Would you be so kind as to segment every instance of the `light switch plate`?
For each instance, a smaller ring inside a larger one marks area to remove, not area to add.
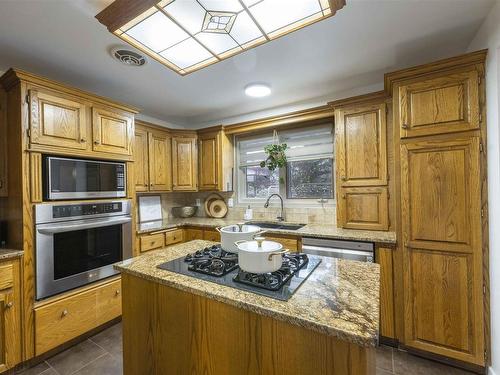
[[[234,202],[233,198],[229,198],[227,202],[228,207],[232,208],[233,206],[234,208]]]

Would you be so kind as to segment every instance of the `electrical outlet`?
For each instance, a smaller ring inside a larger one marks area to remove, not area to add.
[[[195,205],[199,207],[201,206],[201,199],[197,198],[196,201]]]
[[[234,207],[234,202],[233,198],[229,198],[227,203],[230,208]]]

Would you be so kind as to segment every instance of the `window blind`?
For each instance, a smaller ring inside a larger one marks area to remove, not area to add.
[[[265,160],[267,156],[264,151],[264,147],[269,144],[273,144],[273,138],[272,134],[266,134],[256,137],[246,137],[238,140],[239,165],[240,167],[253,166],[259,165],[261,161]]]

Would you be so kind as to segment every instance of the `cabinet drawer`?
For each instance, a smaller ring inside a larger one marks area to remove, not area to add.
[[[158,233],[158,234],[142,236],[140,239],[140,251],[142,252],[160,248],[164,247],[164,234],[162,233]]]
[[[203,238],[203,230],[199,229],[187,229],[185,233],[186,235],[186,241],[190,241],[199,239],[200,240],[204,239]]]
[[[170,245],[178,243],[183,241],[183,229],[180,229],[171,231],[165,233],[165,245]]]
[[[96,291],[96,306],[97,325],[103,324],[121,315],[122,310],[121,299],[121,279],[115,281],[101,287]]]
[[[220,235],[217,231],[213,230],[205,230],[204,233],[204,240],[218,242],[220,242]]]
[[[276,237],[265,236],[266,240],[278,242],[278,243],[282,244],[285,249],[289,249],[290,251],[295,252],[299,250],[298,240],[297,239]]]
[[[8,263],[0,265],[0,290],[11,288],[13,285],[13,266],[11,263]]]
[[[39,355],[68,341],[90,330],[96,326],[96,295],[94,290],[81,293],[35,309],[35,346],[36,355]]]

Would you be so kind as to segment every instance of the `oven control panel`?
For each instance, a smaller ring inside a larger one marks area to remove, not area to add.
[[[120,212],[122,211],[122,202],[112,202],[110,203],[92,203],[86,204],[58,205],[53,207],[52,209],[53,218],[75,217],[79,216],[92,215]]]

